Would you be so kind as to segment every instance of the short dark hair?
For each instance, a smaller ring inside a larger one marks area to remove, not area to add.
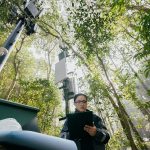
[[[75,95],[74,98],[74,102],[75,102],[78,96],[83,96],[87,99],[86,100],[88,99],[87,95],[86,95],[82,93],[79,93]]]

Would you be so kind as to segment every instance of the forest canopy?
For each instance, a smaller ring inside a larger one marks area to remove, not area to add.
[[[23,30],[0,74],[0,98],[40,108],[40,113],[38,114],[39,126],[43,133],[58,136],[60,131],[61,123],[56,122],[60,116],[64,116],[62,105],[63,93],[59,88],[59,85],[55,83],[55,73],[54,66],[58,60],[58,54],[62,51],[68,51],[69,57],[76,65],[76,69],[73,74],[77,81],[78,92],[83,92],[89,96],[90,108],[95,111],[102,118],[110,133],[111,139],[107,146],[107,150],[117,150],[130,148],[136,150],[148,150],[150,145],[149,138],[149,134],[150,126],[149,122],[150,110],[150,23],[150,4],[149,0],[142,1],[138,0],[104,0],[100,1],[96,0],[61,0],[57,1],[51,0],[36,0],[36,7],[43,10],[39,18],[30,18],[32,23],[37,25],[37,31],[33,34],[27,34],[27,27]],[[8,36],[12,32],[21,17],[26,16],[25,20],[28,18],[24,11],[26,1],[18,0],[0,0],[0,45],[3,46]],[[78,70],[82,70],[83,76],[78,79]]]

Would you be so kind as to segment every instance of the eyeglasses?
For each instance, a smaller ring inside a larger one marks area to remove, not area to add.
[[[76,101],[74,102],[80,104],[83,103],[84,104],[88,102],[85,100],[82,101],[78,100],[80,101]]]

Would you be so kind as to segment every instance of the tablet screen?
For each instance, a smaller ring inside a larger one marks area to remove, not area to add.
[[[85,131],[83,130],[85,129],[83,129],[85,125],[88,125],[93,126],[93,113],[92,111],[88,111],[86,112],[81,112],[77,113],[69,114],[67,116],[68,129],[70,134],[70,138],[71,140],[83,138],[87,137],[90,135]]]

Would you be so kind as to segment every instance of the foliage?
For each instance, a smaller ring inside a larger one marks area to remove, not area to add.
[[[34,38],[35,41],[35,36],[33,35],[23,41],[21,36],[14,49],[4,67],[0,75],[0,97],[6,99],[8,91],[10,95],[9,100],[33,106],[40,108],[39,119],[39,126],[42,132],[54,135],[58,135],[59,129],[57,122],[57,118],[60,112],[58,108],[60,103],[60,99],[59,92],[53,81],[53,76],[48,79],[50,80],[43,79],[43,75],[46,71],[47,64],[46,60],[41,58],[39,61],[46,65],[37,73],[38,67],[37,61],[31,48],[28,47],[32,47],[32,42]],[[20,16],[19,15],[13,18],[11,11],[15,6],[21,16],[22,12],[23,6],[23,0],[7,1],[1,1],[0,9],[2,10],[0,16],[1,19],[0,24],[0,29],[1,37],[0,41],[1,45],[3,44],[6,36],[8,36],[8,32],[10,32],[10,29],[13,29],[17,21]],[[53,24],[57,19],[52,15],[48,14],[46,20],[53,20]],[[41,78],[34,79],[39,76]],[[39,35],[41,32],[39,29]],[[24,32],[21,34],[24,35]],[[38,36],[38,34],[35,35]],[[17,71],[16,69],[17,66]]]
[[[54,125],[54,120],[57,116],[59,112],[58,110],[59,110],[60,99],[59,92],[57,88],[52,81],[50,81],[43,79],[35,79],[37,80],[23,81],[24,80],[19,81],[19,90],[16,89],[14,93],[13,94],[12,99],[15,101],[32,106],[37,107],[41,110],[40,111],[38,115],[38,119],[40,130],[45,133],[50,134],[57,134],[57,127],[55,123]],[[55,125],[55,129],[54,127]]]
[[[70,19],[73,24],[75,31],[75,38],[79,40],[82,44],[82,49],[86,56],[88,57],[94,53],[95,53],[95,48],[99,48],[100,49],[99,53],[101,50],[107,52],[107,49],[103,43],[104,43],[110,40],[111,38],[111,34],[110,30],[111,22],[109,22],[108,14],[100,9],[98,7],[94,2],[92,2],[88,5],[85,1],[78,1],[77,4],[74,5],[73,8],[70,13]],[[104,54],[103,52],[100,54]],[[79,2],[79,6],[78,4]],[[107,25],[106,23],[107,21]]]
[[[122,133],[121,129],[120,132],[118,129],[114,134],[112,138],[110,140],[108,145],[107,146],[107,150],[115,149],[118,150],[128,147],[129,147],[129,143],[128,142]]]
[[[149,23],[150,19],[149,4],[149,0],[143,1],[116,0],[114,1],[104,0],[100,1],[92,0],[88,1],[78,0],[70,0],[63,2],[70,7],[68,7],[68,12],[67,24],[64,20],[57,2],[53,0],[51,1],[45,1],[47,9],[43,16],[39,19],[36,20],[40,28],[35,36],[30,36],[18,53],[19,44],[21,44],[21,40],[18,41],[15,51],[10,56],[3,70],[0,75],[0,97],[5,98],[9,88],[11,89],[10,98],[11,100],[26,104],[40,108],[39,119],[39,125],[42,131],[47,134],[58,135],[59,129],[56,122],[56,119],[59,115],[59,107],[60,101],[59,92],[53,81],[53,73],[48,71],[53,64],[48,64],[48,61],[44,58],[38,58],[39,64],[37,61],[28,49],[33,44],[32,42],[35,38],[42,43],[34,42],[34,44],[36,49],[40,47],[40,53],[45,52],[49,58],[54,58],[50,52],[53,50],[58,50],[58,41],[64,42],[71,51],[76,55],[80,62],[80,65],[85,65],[91,72],[86,71],[88,77],[80,81],[80,84],[89,89],[84,89],[90,97],[92,104],[96,106],[97,111],[103,118],[109,127],[112,134],[112,137],[108,145],[107,149],[120,149],[128,147],[131,140],[127,140],[123,131],[125,130],[120,130],[121,125],[120,122],[129,125],[129,134],[136,135],[131,137],[138,147],[140,145],[141,139],[139,140],[133,129],[134,127],[129,116],[125,121],[124,119],[125,111],[121,108],[124,99],[133,102],[139,109],[142,113],[146,111],[146,105],[142,103],[136,96],[135,89],[135,78],[139,79],[139,70],[145,73],[146,77],[149,77],[150,67],[149,60],[150,44],[149,34],[150,28]],[[23,2],[22,0],[2,0],[0,3],[0,19],[0,46],[4,43],[5,38],[10,30],[13,29],[19,16],[11,16],[16,7],[19,11],[19,14],[22,14]],[[129,46],[128,53],[123,54],[121,63],[120,65],[114,57],[120,57],[119,51],[123,51],[120,47],[122,45],[122,41],[128,41],[126,49]],[[114,65],[111,64],[109,56],[114,52],[112,51],[116,51],[113,58]],[[115,39],[119,44],[113,49],[110,41],[115,42]],[[16,74],[15,64],[18,68],[18,74]],[[135,64],[132,62],[135,57],[136,61]],[[118,127],[117,131],[113,126]],[[73,50],[76,46],[77,51]],[[136,66],[137,62],[141,65]],[[13,83],[13,88],[10,87]]]
[[[134,44],[137,40],[141,40],[140,36],[136,33],[140,31],[135,27],[139,25],[141,14],[136,12],[138,7],[133,6],[133,3],[129,1],[105,1],[104,3],[99,1],[89,1],[75,0],[71,2],[73,7],[68,9],[70,13],[70,21],[73,25],[75,30],[75,37],[80,44],[80,52],[85,59],[83,63],[90,68],[90,73],[91,77],[89,81],[90,91],[90,95],[95,99],[100,98],[97,102],[101,103],[101,98],[103,99],[103,106],[108,97],[110,101],[115,109],[122,126],[130,144],[133,149],[143,148],[142,139],[139,135],[137,130],[133,124],[128,114],[124,108],[123,103],[123,99],[130,99],[137,104],[137,98],[135,92],[134,78],[132,78],[131,82],[128,82],[128,73],[124,76],[121,74],[118,76],[119,80],[113,80],[115,71],[110,71],[112,66],[109,63],[109,55],[112,49],[108,47],[109,42],[115,38],[122,33],[122,37],[126,37],[125,41],[129,39],[129,37],[134,39]],[[92,66],[93,64],[98,68],[99,74],[98,80],[104,80],[104,83],[98,84],[100,82],[94,82],[92,77],[95,75],[95,71]],[[119,27],[118,33],[113,30]],[[131,69],[131,66],[127,59],[128,68],[129,66]],[[132,129],[136,137],[131,133]],[[141,7],[140,7],[141,11],[145,10]],[[137,139],[139,143],[134,143]],[[139,42],[140,48],[143,48]],[[132,59],[134,56],[132,53],[131,55]],[[123,71],[123,68],[118,68]],[[147,109],[143,107],[144,111]],[[135,43],[133,47],[136,47]],[[102,78],[100,77],[102,73]]]
[[[139,44],[141,48],[137,50],[137,54],[134,57],[139,61],[145,59],[147,60],[143,62],[144,69],[143,73],[144,73],[146,77],[148,77],[150,72],[149,64],[150,46],[150,38],[149,40],[150,35],[149,30],[150,32],[150,27],[149,23],[150,19],[150,12],[149,3],[147,0],[143,2],[142,1],[138,1],[134,3],[131,1],[117,1],[113,3],[113,11],[120,17],[125,20],[126,25],[121,25],[125,28],[126,28],[125,34],[127,34],[132,38],[134,39],[134,43],[135,42],[139,41],[138,45]],[[116,17],[116,21],[117,19],[119,17]],[[124,26],[128,26],[127,28]],[[125,9],[122,9],[123,8]]]

